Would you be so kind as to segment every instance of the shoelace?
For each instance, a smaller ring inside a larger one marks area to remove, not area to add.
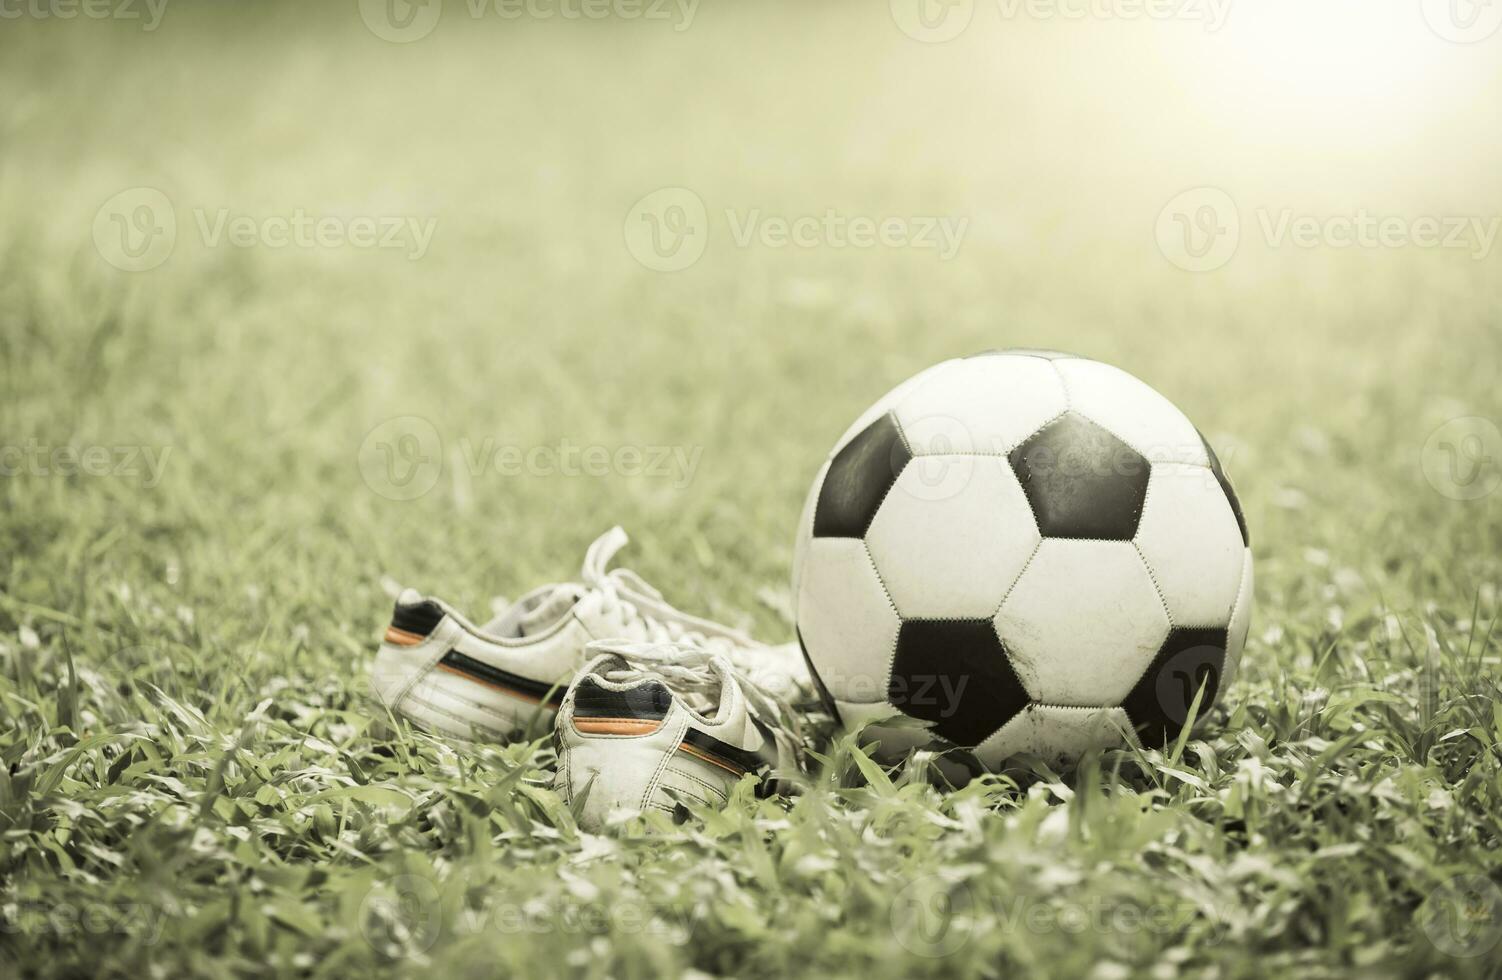
[[[582,582],[598,596],[602,614],[609,616],[619,614],[626,622],[638,625],[643,639],[651,643],[701,648],[725,655],[735,661],[742,651],[763,646],[741,631],[681,611],[665,601],[661,592],[650,585],[635,571],[622,567],[607,570],[610,561],[629,541],[627,533],[617,525],[594,541],[586,553],[581,574]]]
[[[617,641],[600,641],[590,644],[591,654],[609,653],[620,661],[620,665],[599,671],[600,675],[613,683],[626,684],[648,677],[658,678],[697,711],[710,718],[723,698],[723,686],[734,683],[742,693],[749,713],[763,731],[770,734],[777,752],[777,770],[785,776],[800,771],[802,734],[798,715],[786,700],[765,689],[749,678],[730,660],[717,652],[677,643],[632,643]]]

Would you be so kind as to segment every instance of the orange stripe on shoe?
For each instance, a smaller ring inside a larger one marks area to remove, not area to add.
[[[394,626],[388,626],[384,637],[385,642],[400,646],[412,646],[417,645],[424,641],[426,637],[400,629]]]
[[[663,722],[659,719],[607,718],[594,717],[584,718],[575,717],[573,724],[576,730],[585,734],[636,735],[646,735],[657,731]]]
[[[685,742],[678,745],[678,750],[690,755],[704,762],[721,768],[737,776],[745,775],[745,771],[724,760],[712,755]]]

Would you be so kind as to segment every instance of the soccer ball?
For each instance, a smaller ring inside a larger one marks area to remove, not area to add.
[[[886,759],[925,745],[965,747],[986,767],[1026,753],[1066,765],[1090,749],[1130,743],[1157,748],[1177,737],[1191,716],[1201,719],[1235,676],[1249,626],[1252,597],[1252,560],[1241,505],[1212,448],[1189,420],[1154,388],[1110,365],[1057,352],[1011,349],[942,362],[904,382],[864,413],[838,441],[813,483],[798,527],[792,580],[799,639],[827,708],[849,728],[869,722]],[[880,725],[892,715],[907,715],[923,724]]]

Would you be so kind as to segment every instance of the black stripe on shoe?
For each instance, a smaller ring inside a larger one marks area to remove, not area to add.
[[[454,650],[450,650],[439,662],[440,666],[478,681],[548,706],[555,709],[561,705],[564,691],[561,685],[539,681],[511,673],[492,666]]]
[[[767,763],[758,753],[739,748],[693,728],[687,728],[680,748],[704,761],[721,766],[737,774],[760,771]]]
[[[418,636],[429,636],[443,618],[446,612],[434,600],[424,600],[418,603],[408,604],[396,603],[391,625],[400,630]]]
[[[672,695],[666,687],[655,681],[649,681],[623,691],[611,690],[600,685],[591,677],[584,677],[574,687],[574,716],[584,718],[612,718],[658,720],[664,719],[672,701]]]

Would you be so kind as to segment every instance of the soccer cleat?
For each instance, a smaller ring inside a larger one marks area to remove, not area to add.
[[[798,770],[798,719],[786,701],[754,684],[725,657],[699,649],[672,644],[605,643],[591,645],[599,655],[583,669],[565,696],[554,733],[559,752],[555,788],[574,811],[580,828],[598,833],[620,816],[655,809],[682,816],[689,802],[723,807],[733,786],[746,774],[786,779]]]
[[[562,701],[564,691],[586,659],[585,646],[601,639],[692,644],[722,654],[768,689],[797,700],[812,697],[811,682],[796,645],[768,646],[737,630],[675,609],[634,572],[623,568],[607,569],[610,559],[629,539],[618,526],[594,541],[585,558],[580,582],[545,585],[527,594],[479,627],[440,600],[403,590],[372,667],[371,682],[375,696],[392,710],[430,732],[463,739],[489,742],[545,731]]]

